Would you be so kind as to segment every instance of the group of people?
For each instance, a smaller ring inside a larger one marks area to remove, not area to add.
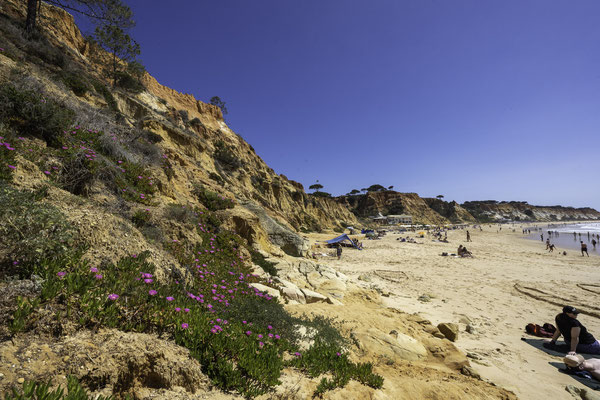
[[[551,339],[544,343],[544,347],[554,350],[560,350],[564,349],[556,344],[557,340],[562,336],[567,347],[568,354],[563,360],[568,367],[577,370],[588,371],[593,378],[600,380],[600,359],[586,359],[579,353],[583,353],[595,355],[600,355],[600,343],[586,328],[578,319],[579,310],[572,306],[565,306],[560,314],[555,317],[556,329]]]

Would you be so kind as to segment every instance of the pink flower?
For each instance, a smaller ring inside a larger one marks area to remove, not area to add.
[[[190,326],[186,323],[182,323],[181,326],[182,329],[186,329]]]
[[[16,169],[16,166],[10,165],[7,166],[12,169]]]
[[[259,347],[261,347],[261,349],[264,345],[264,343],[263,342],[259,342]]]
[[[157,294],[157,291],[155,290],[149,290],[149,295],[153,296]]]
[[[91,267],[90,270],[90,272],[98,272],[98,269],[95,267]]]
[[[271,330],[274,328],[270,325],[269,324],[267,328],[270,330]]]
[[[177,307],[175,309],[176,312],[180,312],[181,310],[181,308]]]
[[[185,308],[184,311],[184,312],[189,313],[190,311],[190,309],[189,308]]]
[[[108,297],[109,300],[113,300],[113,301],[118,299],[119,297],[119,295],[112,293],[114,294],[110,294]]]
[[[247,336],[249,336],[253,333],[251,331],[247,331],[245,332]]]
[[[298,357],[302,356],[301,355],[301,353],[297,352],[295,352],[294,355]]]
[[[57,276],[60,278],[64,277],[66,274],[66,272],[62,271],[61,271],[57,273]]]
[[[103,275],[99,274],[96,274],[95,277],[98,281],[99,280],[103,278]]]
[[[165,298],[167,299],[166,300],[170,302],[174,300],[174,298],[170,296]]]
[[[148,277],[148,279],[144,279],[144,282],[148,284],[152,283],[153,281],[153,279],[149,279]]]

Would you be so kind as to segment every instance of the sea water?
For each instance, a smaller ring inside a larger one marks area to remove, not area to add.
[[[540,241],[540,245],[544,250],[546,246],[546,240],[550,237],[550,243],[556,246],[555,252],[559,250],[575,250],[580,254],[581,241],[587,245],[589,255],[596,254],[600,255],[600,240],[598,236],[600,233],[600,223],[592,222],[568,224],[550,224],[541,226],[525,228],[531,230],[531,234],[525,237],[529,239]],[[597,242],[595,248],[592,243],[593,239]]]

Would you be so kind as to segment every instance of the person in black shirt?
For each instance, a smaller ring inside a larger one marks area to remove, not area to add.
[[[555,319],[557,329],[550,342],[553,346],[562,333],[562,335],[566,344],[569,345],[569,355],[573,355],[577,353],[600,354],[600,343],[594,337],[577,319],[579,312],[575,307],[569,306],[565,306],[562,313],[557,315]]]

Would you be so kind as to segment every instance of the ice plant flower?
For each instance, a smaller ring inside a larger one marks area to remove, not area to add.
[[[66,272],[62,271],[61,271],[57,273],[57,276],[60,278],[64,277],[66,274]]]
[[[16,169],[16,166],[10,165],[7,166],[12,169]]]
[[[95,277],[98,281],[99,280],[103,278],[103,275],[99,274],[96,274]]]
[[[176,307],[175,310],[176,312],[180,312],[181,310],[181,308],[180,307]]]
[[[155,290],[149,290],[149,295],[153,296],[157,294],[157,291]]]
[[[94,267],[91,267],[90,270],[90,272],[94,272],[94,273],[98,272],[98,268]]]
[[[190,326],[186,323],[182,323],[181,326],[182,329],[186,329]]]
[[[108,299],[110,300],[114,300],[113,301],[118,299],[119,297],[119,295],[113,293],[113,294],[108,295]]]
[[[174,298],[170,296],[169,296],[165,298],[167,299],[166,300],[170,302],[174,300]]]

